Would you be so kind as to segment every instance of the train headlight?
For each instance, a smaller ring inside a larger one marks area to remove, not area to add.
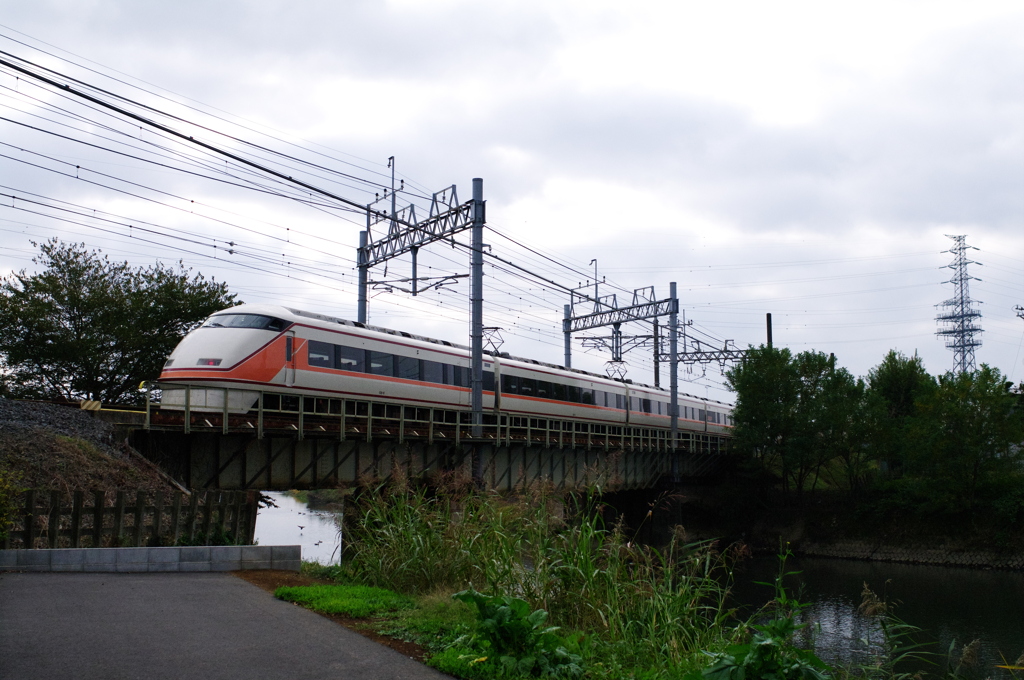
[[[200,358],[197,362],[197,366],[219,366],[223,360],[219,358]]]

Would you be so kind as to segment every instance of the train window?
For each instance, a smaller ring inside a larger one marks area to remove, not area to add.
[[[412,380],[420,380],[420,361],[418,358],[402,356],[396,356],[398,367],[397,377]]]
[[[505,374],[501,376],[501,390],[503,394],[520,394],[520,377]]]
[[[614,408],[621,410],[624,409],[624,395],[615,393],[615,404]]]
[[[334,368],[334,346],[328,343],[311,340],[308,343],[308,362],[310,366],[315,366],[329,368]]]
[[[483,370],[483,384],[482,389],[485,391],[489,391],[493,392],[495,388],[495,382],[494,375],[493,371]]]
[[[369,351],[368,372],[375,375],[390,376],[394,376],[395,372],[395,356],[389,353],[374,351]]]
[[[452,366],[453,370],[453,385],[460,387],[471,387],[471,372],[468,367],[458,366]]]
[[[520,394],[527,396],[535,396],[537,392],[537,383],[536,379],[528,378],[523,377],[520,381]]]
[[[651,399],[641,399],[641,404],[640,404],[642,412],[650,414],[651,412]]]
[[[537,391],[536,396],[543,398],[551,398],[553,393],[552,383],[545,381],[537,381]]]
[[[594,390],[586,388],[582,388],[580,395],[580,403],[592,405],[596,403],[595,398]]]
[[[207,328],[225,327],[259,329],[278,331],[284,330],[288,323],[284,320],[268,316],[255,314],[218,314],[211,317],[205,321],[202,327]]]
[[[427,360],[423,360],[422,365],[422,379],[427,382],[434,383],[444,383],[444,376],[443,365],[438,362]]]
[[[573,403],[580,403],[581,400],[580,389],[578,386],[568,385],[566,388],[566,400]]]
[[[285,361],[288,362],[292,361],[293,355],[293,348],[294,344],[293,342],[294,338],[289,335],[286,339],[285,348]]]
[[[552,397],[557,400],[564,401],[567,399],[567,394],[566,385],[559,383],[552,383]]]
[[[697,420],[702,421],[704,421],[706,417],[706,412],[702,409],[701,409],[696,412],[698,413]]]
[[[336,368],[357,372],[365,372],[365,350],[344,346],[336,346]]]

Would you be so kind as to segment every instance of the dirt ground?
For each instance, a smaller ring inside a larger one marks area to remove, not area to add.
[[[381,620],[373,619],[357,619],[340,615],[320,614],[336,623],[419,662],[424,662],[427,651],[417,644],[380,635],[376,631],[376,624]],[[332,582],[314,579],[296,572],[277,570],[247,570],[232,572],[235,576],[272,593],[279,587],[305,586],[323,584],[330,586]]]

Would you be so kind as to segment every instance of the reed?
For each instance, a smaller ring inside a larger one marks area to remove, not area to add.
[[[746,632],[726,606],[731,556],[709,543],[685,543],[681,532],[662,550],[632,542],[622,525],[605,526],[598,490],[565,500],[540,486],[514,498],[475,490],[458,484],[430,492],[398,483],[363,492],[348,506],[345,563],[351,579],[409,594],[473,588],[489,594],[515,596],[550,614],[551,623],[581,634],[592,663],[607,670],[610,678],[628,668],[650,668],[651,677],[678,677],[705,663],[704,652],[721,650]]]

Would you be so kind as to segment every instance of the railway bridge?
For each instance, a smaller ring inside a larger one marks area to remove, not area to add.
[[[652,488],[667,481],[710,476],[720,470],[728,450],[728,437],[715,433],[682,429],[674,447],[666,429],[599,424],[580,420],[523,417],[502,413],[486,414],[481,436],[473,437],[469,411],[403,405],[373,400],[299,396],[260,392],[252,402],[253,390],[173,385],[181,393],[172,405],[148,399],[144,424],[130,435],[133,446],[189,488],[285,490],[377,483],[398,475],[413,479],[440,480],[446,476],[473,480],[482,487],[509,491],[543,483],[567,491],[597,484],[608,491]],[[254,404],[247,411],[237,407],[244,402]]]

